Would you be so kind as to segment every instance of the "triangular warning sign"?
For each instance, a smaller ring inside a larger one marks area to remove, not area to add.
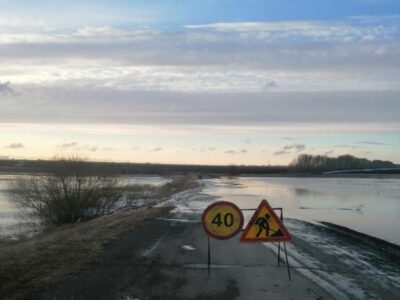
[[[273,242],[288,241],[292,239],[289,233],[266,200],[262,200],[260,204],[246,227],[240,238],[240,242]]]

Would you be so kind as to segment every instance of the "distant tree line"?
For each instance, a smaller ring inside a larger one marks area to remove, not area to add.
[[[370,160],[363,158],[358,158],[351,155],[343,155],[336,157],[331,157],[320,155],[301,154],[295,159],[291,162],[289,166],[290,170],[295,171],[307,172],[322,171],[345,170],[367,169],[386,168],[394,168],[398,166],[393,163],[389,161],[375,160]]]
[[[179,164],[164,164],[142,163],[127,163],[105,162],[93,162],[85,161],[81,163],[85,166],[86,171],[96,175],[108,173],[125,175],[142,174],[167,175],[176,175],[185,174],[193,172],[199,174],[231,175],[250,174],[285,174],[288,170],[288,166],[262,166],[240,165],[201,165]],[[70,163],[66,161],[61,162],[56,160],[0,160],[0,172],[44,173],[54,174],[58,170],[61,163]]]

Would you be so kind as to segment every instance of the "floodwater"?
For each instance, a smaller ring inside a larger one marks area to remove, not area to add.
[[[233,202],[243,209],[247,208],[255,209],[263,198],[267,199],[273,207],[283,207],[285,224],[294,239],[286,245],[291,268],[309,278],[320,286],[336,299],[398,299],[400,292],[400,262],[377,247],[371,247],[367,245],[322,225],[321,221],[329,222],[340,225],[386,240],[399,245],[400,205],[400,179],[332,178],[304,178],[236,177],[204,180],[202,188],[195,192],[176,196],[171,203],[176,205],[174,221],[178,220],[187,222],[198,221],[205,208],[215,201],[224,200]],[[277,243],[262,243],[263,246],[277,254],[279,249]],[[253,212],[244,211],[246,225]],[[319,299],[318,295],[312,298]],[[266,251],[266,256],[271,253]]]
[[[284,218],[292,218],[314,223],[323,221],[341,225],[366,234],[400,245],[400,194],[400,179],[345,178],[306,178],[284,177],[235,177],[225,178],[205,180],[204,192],[221,199],[233,202],[241,208],[256,208],[260,201],[265,198],[274,207],[283,207]],[[18,222],[18,210],[10,201],[7,192],[12,175],[0,175],[0,235],[4,235],[10,228]],[[169,179],[157,176],[125,176],[120,178],[123,183],[154,184],[165,184]],[[252,212],[245,212],[245,217],[249,218]],[[204,207],[197,207],[201,210],[210,203],[204,203]]]
[[[233,202],[241,208],[256,208],[262,199],[267,199],[272,207],[282,207],[285,218],[292,218],[314,223],[324,221],[347,227],[354,230],[400,245],[400,179],[347,178],[306,178],[284,177],[239,177],[237,178],[229,178],[213,179],[213,184],[207,186],[203,192],[225,200]],[[249,218],[249,212],[244,216]]]
[[[0,175],[0,236],[13,236],[21,234],[27,234],[29,235],[34,234],[37,226],[34,222],[25,220],[22,217],[17,207],[11,201],[9,193],[10,184],[16,176],[14,175]],[[122,184],[140,184],[159,185],[167,183],[170,179],[158,176],[121,176],[120,180]]]

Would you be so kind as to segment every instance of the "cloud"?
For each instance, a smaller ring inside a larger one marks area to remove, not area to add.
[[[299,126],[311,128],[315,131],[322,130],[327,126],[333,129],[350,131],[354,129],[367,131],[374,127],[375,131],[385,127],[399,129],[400,91],[350,92],[311,92],[229,93],[194,93],[123,91],[107,88],[86,87],[78,88],[60,88],[51,87],[27,89],[11,103],[3,105],[0,114],[2,122],[19,122],[24,123],[35,122],[39,119],[47,122],[64,123],[141,124],[141,125],[152,124],[165,125],[169,124],[202,125],[228,125],[256,127],[270,125],[278,128]]]
[[[58,145],[57,147],[65,150],[84,151],[97,152],[95,151],[99,150],[99,147],[95,145],[85,145],[87,144],[82,145],[76,142],[68,142],[70,143],[66,143]]]
[[[324,41],[345,41],[349,38],[363,40],[365,36],[372,36],[376,37],[391,36],[396,33],[392,26],[399,23],[399,19],[390,19],[384,20],[389,24],[383,27],[382,20],[374,19],[369,19],[367,26],[364,19],[351,18],[346,20],[338,21],[295,21],[273,22],[235,22],[223,23],[225,22],[196,25],[187,25],[186,28],[194,30],[204,30],[222,32],[226,34],[240,34],[246,37],[250,36],[262,39],[276,40],[289,39],[304,39]]]
[[[22,149],[26,147],[21,143],[12,143],[7,146],[6,147],[6,148],[15,149]]]
[[[306,147],[306,145],[302,144],[293,144],[289,145],[286,145],[284,146],[280,149],[272,153],[276,156],[280,155],[284,155],[294,153],[298,153],[303,151]],[[292,151],[293,149],[294,151],[294,152]]]
[[[233,150],[227,150],[223,153],[228,154],[230,154],[233,155],[237,153]]]
[[[80,145],[78,146],[73,148],[74,150],[79,151],[85,151],[96,152],[99,148],[98,146],[92,145]]]
[[[211,152],[216,150],[218,148],[214,147],[210,147],[206,148],[202,148],[201,147],[200,152],[204,153],[205,152]]]
[[[9,81],[5,82],[1,82],[0,80],[0,95],[7,96],[12,95],[16,94],[15,93],[12,87],[11,88],[11,83]]]
[[[362,144],[375,145],[390,145],[392,144],[378,142],[372,141],[360,141],[356,143]]]
[[[363,147],[355,145],[339,144],[339,145],[335,145],[334,147],[339,148],[345,148],[353,150],[358,149]]]
[[[69,142],[71,143],[66,143],[59,145],[59,147],[65,149],[74,148],[78,146],[78,143],[76,142]]]
[[[233,155],[240,154],[244,154],[248,152],[248,150],[246,149],[242,149],[237,151],[233,150],[227,150],[223,153]]]
[[[264,90],[269,90],[273,88],[278,87],[278,85],[273,81],[266,83],[263,87]]]
[[[285,155],[292,153],[290,151],[282,150],[276,150],[278,151],[274,151],[273,154],[274,156]]]
[[[149,150],[151,152],[159,152],[163,150],[163,148],[161,147],[156,147]]]
[[[282,150],[296,150],[296,152],[300,152],[304,150],[306,147],[306,145],[302,144],[293,144],[291,145],[287,145],[282,148]]]

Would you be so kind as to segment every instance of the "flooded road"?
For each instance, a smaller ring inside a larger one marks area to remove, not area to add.
[[[176,219],[198,220],[205,207],[217,200],[232,201],[241,208],[256,208],[262,199],[267,198],[273,207],[283,207],[285,219],[284,223],[294,239],[287,243],[289,261],[292,268],[324,289],[335,299],[397,299],[400,292],[400,263],[397,256],[388,255],[378,247],[353,238],[321,223],[327,221],[385,239],[395,244],[399,244],[399,221],[398,216],[400,207],[399,180],[375,179],[314,178],[243,178],[222,178],[203,181],[202,195],[183,201],[176,201]],[[271,255],[270,250],[277,255],[278,247],[276,243],[262,243],[266,256]],[[244,211],[246,225],[253,212]]]

